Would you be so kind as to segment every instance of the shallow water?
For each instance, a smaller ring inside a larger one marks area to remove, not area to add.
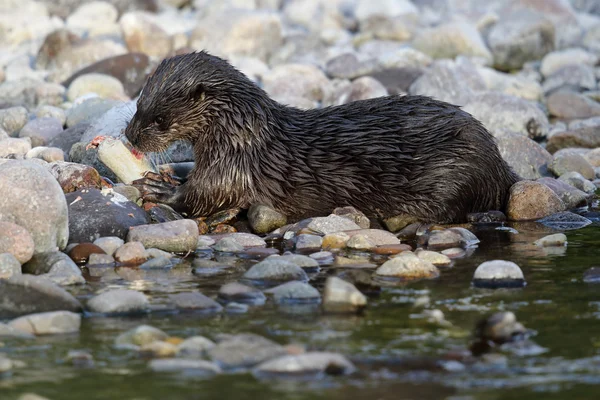
[[[211,277],[193,275],[188,260],[168,270],[106,269],[90,271],[93,278],[85,288],[71,289],[82,301],[102,287],[127,287],[144,291],[151,299],[153,312],[144,316],[111,318],[86,316],[79,335],[43,337],[32,340],[4,339],[2,349],[11,359],[26,362],[26,367],[16,368],[11,376],[0,378],[0,399],[15,399],[24,392],[34,392],[52,399],[172,399],[237,398],[282,399],[376,399],[383,398],[406,399],[572,399],[597,398],[600,388],[600,284],[585,284],[582,279],[584,271],[593,266],[600,266],[600,225],[566,232],[569,243],[566,248],[544,250],[532,245],[533,241],[553,231],[530,225],[513,225],[520,233],[494,229],[495,225],[479,226],[474,231],[481,241],[469,256],[454,261],[452,267],[442,269],[441,278],[384,288],[380,294],[370,296],[368,308],[362,315],[344,316],[324,315],[314,307],[278,307],[269,302],[263,307],[252,307],[248,313],[207,315],[191,313],[176,313],[167,309],[166,295],[197,288],[207,295],[215,295],[222,283],[239,278],[248,260],[226,274]],[[360,370],[350,377],[329,377],[304,381],[281,380],[259,381],[248,373],[226,374],[213,378],[186,377],[175,373],[153,373],[146,368],[147,361],[136,352],[112,348],[117,334],[141,324],[150,324],[173,336],[186,337],[199,334],[211,338],[220,333],[252,332],[266,336],[282,344],[297,343],[309,349],[345,353]],[[522,324],[536,332],[530,345],[508,351],[497,351],[477,362],[461,364],[447,356],[463,352],[469,345],[473,328],[481,318],[499,310],[512,310]],[[528,285],[521,289],[476,289],[469,284],[475,269],[481,262],[498,258],[514,261],[522,268]],[[428,321],[420,309],[413,306],[414,299],[430,297],[429,309],[440,309],[452,326],[443,327]],[[90,351],[96,362],[93,368],[74,367],[63,359],[71,349]],[[326,276],[340,271],[326,266],[310,282],[320,289]]]

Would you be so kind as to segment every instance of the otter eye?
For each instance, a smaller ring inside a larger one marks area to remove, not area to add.
[[[155,119],[155,123],[159,125],[163,125],[165,121],[164,117],[160,116],[157,116]]]

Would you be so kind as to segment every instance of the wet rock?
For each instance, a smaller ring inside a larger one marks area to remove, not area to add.
[[[600,103],[597,102],[581,94],[569,91],[563,90],[561,91],[557,91],[548,96],[547,103],[548,110],[551,115],[561,119],[577,119],[588,118],[596,116],[600,116]]]
[[[279,304],[294,303],[311,303],[320,302],[321,297],[317,289],[316,289],[307,283],[296,281],[291,281],[267,290],[266,292],[273,295],[275,302]]]
[[[368,251],[374,249],[375,245],[369,238],[363,235],[358,234],[351,237],[346,244],[347,248],[358,250],[366,250]]]
[[[23,156],[32,149],[31,140],[28,138],[24,139],[18,138],[6,138],[0,141],[0,158],[6,158],[12,155]]]
[[[583,281],[586,283],[600,283],[600,268],[598,267],[592,267],[585,271],[583,275]]]
[[[272,231],[286,224],[287,220],[286,216],[267,206],[261,205],[252,205],[248,212],[248,220],[253,231],[258,234],[264,234]]]
[[[265,295],[258,289],[235,282],[231,282],[224,285],[219,289],[218,298],[223,301],[228,302],[234,302],[253,305],[262,305],[265,303],[266,299]]]
[[[87,306],[91,312],[110,314],[130,314],[141,313],[147,310],[149,306],[149,300],[144,294],[135,290],[119,289],[113,289],[94,296],[87,302]]]
[[[35,337],[35,336],[30,334],[26,332],[21,331],[1,322],[0,324],[0,338],[12,338],[10,337],[25,339],[31,339]],[[1,371],[0,374],[1,376]]]
[[[0,236],[0,253],[9,253],[13,255],[20,264],[22,264],[30,260],[34,251],[34,243],[31,234],[24,228],[11,222],[4,222],[0,221],[0,232],[3,232]]]
[[[547,135],[549,128],[549,124],[548,119],[542,110],[535,104],[526,100],[513,96],[501,93],[493,92],[483,92],[474,95],[470,101],[465,105],[464,110],[473,115],[476,119],[480,120],[489,131],[495,135],[507,131],[518,133],[531,138],[541,138]]]
[[[559,177],[559,180],[564,182],[588,194],[593,194],[596,190],[596,186],[589,180],[585,179],[580,173],[576,172],[567,172]]]
[[[336,277],[328,277],[325,283],[323,293],[322,306],[325,311],[335,313],[339,312],[344,313],[348,312],[352,313],[362,310],[367,304],[367,298],[352,284]]]
[[[283,356],[263,363],[257,366],[253,373],[260,377],[287,376],[299,376],[329,374],[334,375],[347,375],[357,370],[350,361],[340,354],[323,352],[309,352],[303,354]]]
[[[438,269],[431,262],[418,258],[414,253],[404,252],[393,258],[387,261],[374,271],[376,276],[388,278],[398,278],[404,280],[433,279],[438,277],[440,273]]]
[[[248,256],[259,259],[265,258],[271,255],[275,255],[279,254],[279,250],[275,248],[267,248],[253,247],[255,248],[250,248],[246,250],[245,249],[245,254]]]
[[[183,293],[179,293],[169,296],[169,300],[174,304],[177,309],[192,310],[197,310],[205,312],[220,312],[223,308],[220,304],[199,292],[185,292]]]
[[[112,256],[120,246],[121,247],[124,243],[123,239],[116,237],[102,237],[97,239],[92,243],[102,249],[105,253]]]
[[[581,155],[574,153],[564,153],[562,154],[556,154],[548,167],[556,176],[560,176],[568,172],[579,172],[585,179],[594,179],[595,177],[594,167]]]
[[[0,165],[0,193],[4,193],[0,198],[0,220],[13,222],[23,227],[31,234],[35,247],[34,254],[64,248],[69,237],[67,206],[64,195],[59,185],[54,178],[45,168],[30,161],[22,161],[12,160]],[[38,207],[41,203],[45,207]]]
[[[473,283],[476,287],[492,288],[507,287],[520,287],[525,286],[526,283],[522,272],[518,265],[510,261],[498,260],[494,260],[485,262],[479,265],[474,274]]]
[[[68,255],[75,263],[80,264],[85,264],[88,260],[91,254],[106,254],[104,250],[97,246],[91,243],[80,243],[69,250]]]
[[[278,14],[264,11],[249,11],[237,9],[238,10],[226,10],[200,20],[190,37],[190,47],[200,50],[204,49],[214,55],[245,56],[252,56],[266,61],[282,43],[282,31],[281,20]]]
[[[510,71],[521,68],[526,62],[538,60],[554,49],[555,41],[555,29],[552,22],[535,12],[526,10],[519,10],[506,16],[496,23],[491,29],[488,36],[488,42],[494,58],[494,64],[497,69]]]
[[[204,358],[208,350],[212,349],[216,344],[212,341],[202,336],[193,336],[181,342],[177,347],[177,354],[179,357],[192,358]]]
[[[173,49],[173,41],[169,34],[142,13],[136,12],[131,12],[122,16],[119,21],[125,42],[129,51],[147,54],[149,56],[161,59],[166,57]]]
[[[547,146],[548,151],[555,152],[560,149],[573,147],[594,148],[600,147],[600,135],[598,135],[599,127],[582,127],[571,131],[557,133],[551,136],[548,141]]]
[[[309,255],[310,258],[315,260],[320,265],[332,264],[334,260],[334,254],[328,251],[318,251],[320,252],[313,253]]]
[[[0,280],[0,314],[0,318],[7,318],[27,314],[50,311],[63,310],[78,312],[81,310],[81,304],[69,293],[49,280],[43,277],[28,275],[14,276],[10,279]]]
[[[247,313],[249,310],[249,306],[246,304],[239,303],[233,302],[229,302],[231,303],[227,303],[224,309],[225,312],[231,314],[240,314]]]
[[[28,121],[28,111],[25,107],[21,106],[15,106],[7,108],[0,109],[0,128],[6,131],[9,135],[14,136],[23,128]]]
[[[487,64],[491,63],[493,59],[492,55],[476,27],[466,22],[449,22],[435,27],[423,30],[419,33],[413,42],[413,47],[418,50],[434,58],[451,59],[461,55],[473,57],[478,57],[484,59]]]
[[[500,211],[488,211],[490,212],[476,213],[471,213],[467,214],[467,221],[473,223],[491,223],[506,222],[506,215]]]
[[[519,336],[523,336],[527,332],[524,326],[518,322],[514,313],[509,311],[503,311],[494,314],[479,323],[476,329],[475,336],[483,340],[489,340],[499,344],[509,342],[516,340]]]
[[[272,283],[285,282],[293,280],[308,281],[308,278],[305,271],[296,264],[284,259],[282,261],[281,257],[270,257],[252,266],[243,276],[243,278],[252,281],[257,281],[267,283]]]
[[[74,101],[83,96],[92,93],[97,94],[100,98],[118,100],[126,100],[127,98],[123,85],[117,78],[109,75],[97,73],[87,73],[79,76],[71,82],[67,92],[67,96],[70,101]]]
[[[85,281],[80,270],[70,257],[63,253],[58,251],[37,253],[27,262],[23,266],[23,272],[28,274],[41,275],[60,285],[64,285],[83,284]]]
[[[392,232],[397,232],[409,225],[419,222],[419,220],[417,217],[410,215],[404,214],[384,219],[384,223],[387,229]]]
[[[280,260],[284,260],[289,261],[295,264],[308,271],[318,270],[319,266],[318,262],[315,259],[308,256],[297,254],[285,254],[277,258]]]
[[[102,189],[102,181],[98,172],[92,167],[75,163],[65,162],[55,162],[49,165],[49,170],[59,183],[65,194],[86,188],[91,188]]]
[[[138,348],[158,340],[166,340],[169,336],[161,330],[148,325],[140,325],[121,334],[114,340],[117,347],[126,348]]]
[[[449,248],[451,249],[446,249],[442,251],[441,250],[441,254],[448,256],[450,259],[462,257],[466,255],[466,251],[464,249],[460,248]]]
[[[589,225],[593,222],[589,219],[579,215],[571,212],[559,212],[537,220],[537,222],[554,229],[562,230],[566,230],[579,229]]]
[[[363,229],[370,229],[370,221],[368,217],[363,213],[355,208],[350,206],[347,207],[339,207],[333,210],[332,214],[347,218],[348,219],[355,223]]]
[[[140,348],[140,353],[144,356],[162,358],[173,357],[177,352],[177,347],[175,344],[164,341],[155,341],[145,345]]]
[[[63,131],[63,127],[61,121],[52,117],[46,117],[42,118],[38,118],[30,121],[23,127],[19,133],[19,137],[23,138],[27,137],[31,138],[31,145],[34,147],[46,145]]]
[[[67,311],[54,311],[41,313],[31,314],[12,320],[9,324],[10,327],[36,335],[64,334],[78,332],[81,325],[81,315],[79,314]]]
[[[141,242],[133,241],[129,241],[117,249],[114,254],[114,257],[117,262],[128,265],[140,264],[146,261],[148,257],[144,246]]]
[[[348,234],[344,232],[336,232],[338,233],[333,233],[325,235],[322,239],[322,248],[327,250],[336,249],[341,249],[346,247],[346,244],[350,238]]]
[[[224,237],[216,242],[212,247],[214,251],[224,252],[239,253],[244,251],[244,246],[238,243],[235,239],[228,237]]]
[[[576,91],[595,90],[597,86],[596,83],[596,79],[593,67],[579,64],[580,65],[569,65],[562,68],[546,78],[543,84],[543,89],[545,93],[551,93],[557,90],[563,89]]]
[[[266,338],[252,334],[240,334],[228,337],[223,340],[218,342],[217,345],[208,351],[210,359],[224,369],[249,368],[262,362],[287,354],[284,347]]]
[[[433,231],[430,236],[427,243],[428,248],[432,250],[440,250],[453,247],[459,247],[463,244],[463,239],[460,233],[449,230],[442,230],[440,231]]]
[[[390,245],[399,244],[400,240],[392,233],[381,229],[360,229],[362,230],[350,231],[346,231],[345,233],[349,234],[351,237],[358,234],[365,237],[372,242],[375,246]]]
[[[127,241],[136,241],[140,242],[147,248],[157,248],[165,251],[174,252],[185,252],[194,251],[196,248],[199,234],[197,224],[192,220],[184,219],[159,224],[143,225],[132,227],[127,236]]]
[[[22,274],[21,267],[21,263],[17,260],[13,254],[9,253],[1,252],[0,250],[0,279],[8,279],[14,276]]]
[[[467,229],[460,227],[453,227],[448,229],[448,231],[459,234],[461,237],[461,243],[463,247],[470,247],[478,244],[480,241],[477,236]]]
[[[565,206],[561,199],[550,188],[540,182],[520,181],[513,185],[510,190],[510,196],[507,207],[507,217],[511,220],[515,221],[532,220],[541,218],[565,210]]]
[[[296,250],[317,249],[321,249],[323,238],[320,236],[309,234],[301,234],[296,237],[296,242],[295,244]]]
[[[535,179],[551,175],[548,170],[548,165],[552,160],[552,155],[536,142],[520,134],[507,132],[496,136],[497,143],[501,156],[518,175],[525,179]]]
[[[72,105],[74,106],[67,110],[66,117],[66,126],[70,128],[82,123],[91,123],[102,116],[107,112],[120,103],[119,101],[110,99],[105,99],[98,97],[92,97],[78,104]]]
[[[100,237],[113,236],[124,239],[129,232],[130,227],[147,224],[150,222],[146,213],[136,204],[128,200],[123,196],[111,190],[100,190],[89,188],[66,194],[66,199],[69,206],[69,223],[70,241],[79,243],[84,242],[92,242]]]
[[[567,243],[567,238],[565,234],[560,233],[558,234],[554,234],[542,237],[542,238],[534,242],[536,245],[544,247],[565,246]]]
[[[411,251],[412,249],[411,245],[405,244],[396,244],[394,245],[385,245],[379,246],[372,251],[376,254],[387,255],[392,255],[400,253],[404,251]]]
[[[451,259],[447,256],[443,254],[437,252],[426,250],[419,249],[419,250],[415,252],[418,258],[427,261],[436,266],[447,266],[451,264]]]
[[[148,365],[150,369],[156,372],[164,373],[177,372],[178,375],[198,377],[208,377],[213,376],[222,372],[218,365],[209,361],[194,359],[166,358],[161,359],[155,359],[150,361]]]
[[[586,204],[589,197],[588,194],[562,181],[551,178],[542,178],[537,180],[537,182],[541,183],[550,188],[561,200],[565,206],[566,209],[569,209],[584,205]]]
[[[95,254],[91,254],[88,260],[87,265],[88,267],[93,266],[110,266],[114,265],[116,261],[113,257],[113,256],[106,254],[97,254],[93,253]]]

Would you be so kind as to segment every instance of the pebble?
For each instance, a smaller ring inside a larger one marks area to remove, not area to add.
[[[151,57],[155,57],[161,59],[169,55],[173,48],[173,41],[169,34],[144,14],[139,12],[132,12],[122,15],[119,22],[127,48],[132,52],[146,54]]]
[[[141,313],[147,310],[149,306],[149,301],[146,295],[135,290],[119,289],[113,289],[97,295],[88,300],[87,305],[90,311],[97,313],[112,314],[130,314]]]
[[[65,155],[62,149],[54,147],[39,146],[34,148],[26,153],[25,156],[26,159],[30,159],[34,158],[43,160],[49,163],[60,162],[65,162]]]
[[[127,99],[123,85],[117,78],[109,75],[97,73],[90,73],[81,75],[72,81],[69,86],[67,92],[67,97],[69,101],[74,101],[79,98],[90,93],[93,93],[104,99],[123,100]]]
[[[317,217],[308,219],[300,222],[299,225],[304,226],[310,230],[317,232],[323,235],[344,231],[360,229],[360,226],[347,218],[332,214],[326,217]]]
[[[244,273],[243,278],[247,280],[267,283],[272,283],[285,282],[293,280],[308,281],[308,277],[303,269],[295,263],[284,259],[282,261],[281,257],[270,257],[252,266],[249,270]]]
[[[69,250],[68,255],[75,263],[80,264],[85,264],[88,260],[91,254],[107,254],[104,250],[96,245],[91,243],[80,243],[75,246]]]
[[[319,263],[315,259],[308,256],[297,254],[283,254],[285,255],[279,256],[279,260],[286,260],[291,262],[301,267],[306,271],[315,271],[319,269]]]
[[[172,357],[176,355],[177,351],[177,345],[167,342],[158,340],[141,346],[139,350],[142,355],[152,357],[163,358]]]
[[[495,260],[485,262],[479,265],[475,271],[473,279],[473,284],[477,287],[491,288],[508,287],[523,287],[526,283],[522,271],[517,264],[509,261],[499,260]]]
[[[146,261],[148,257],[144,246],[141,242],[133,241],[129,241],[123,245],[116,250],[114,254],[114,257],[116,261],[122,264],[140,264]]]
[[[208,361],[195,359],[167,358],[155,359],[150,361],[148,365],[151,370],[162,373],[177,372],[179,375],[197,377],[209,377],[221,373],[219,366],[214,363]]]
[[[309,255],[310,258],[315,260],[320,265],[329,264],[333,263],[334,259],[334,254],[328,251],[318,251],[320,252],[313,253]]]
[[[513,185],[510,190],[510,195],[507,207],[507,217],[512,221],[535,220],[565,210],[565,206],[561,199],[549,188],[545,185],[541,183],[529,181],[520,181]]]
[[[215,251],[234,253],[239,253],[244,251],[244,246],[238,243],[234,238],[228,237],[224,237],[216,242],[212,247]]]
[[[92,255],[91,253],[87,263],[87,267],[94,266],[111,266],[115,264],[115,260],[111,255],[105,254],[97,254],[93,253]]]
[[[555,155],[548,167],[556,176],[561,176],[569,172],[578,172],[586,179],[595,179],[595,173],[594,168],[582,155],[574,153],[563,153],[559,155]]]
[[[79,268],[67,254],[57,251],[38,253],[34,254],[32,258],[27,263],[23,264],[22,270],[25,273],[37,275],[42,275],[57,284],[64,286],[78,284],[84,284],[85,281]]]
[[[553,176],[548,170],[548,166],[552,161],[552,155],[538,143],[528,137],[521,134],[506,132],[502,132],[502,134],[495,136],[501,156],[518,175],[525,179],[536,179],[547,176]]]
[[[356,371],[355,367],[347,358],[340,354],[327,352],[308,352],[308,353],[293,355],[287,355],[267,361],[259,365],[254,369],[253,373],[259,377],[282,376],[293,376],[320,375],[324,374],[337,375],[346,375]]]
[[[170,252],[179,252],[183,253],[195,251],[197,246],[199,233],[197,224],[193,220],[185,219],[149,225],[143,225],[132,227],[127,236],[127,242],[134,241],[142,243],[145,248],[156,248]]]
[[[374,243],[367,237],[360,234],[358,234],[351,237],[346,244],[347,248],[358,250],[364,250],[369,251],[376,247]]]
[[[212,238],[207,236],[202,235],[198,237],[197,248],[199,250],[203,250],[210,249],[213,244],[214,246],[215,242],[216,241]]]
[[[406,251],[411,251],[412,249],[411,245],[405,244],[393,244],[391,245],[382,245],[377,247],[372,251],[376,254],[387,255],[392,255],[400,253]]]
[[[580,173],[576,172],[567,172],[559,177],[559,181],[560,180],[588,194],[594,194],[596,190],[596,186],[589,180],[584,177]]]
[[[460,248],[450,248],[441,251],[441,254],[445,255],[451,259],[456,258],[462,257],[466,255],[466,251],[464,249]]]
[[[81,325],[81,315],[68,311],[55,311],[53,312],[47,312],[31,314],[10,321],[8,325],[13,328],[18,330],[36,335],[64,334],[78,332]]]
[[[211,349],[217,345],[214,342],[202,336],[194,336],[186,339],[177,345],[177,354],[179,357],[190,358],[205,358],[207,351]]]
[[[429,237],[427,244],[428,249],[435,250],[442,250],[448,248],[456,247],[460,247],[463,242],[463,238],[460,233],[456,232],[447,229],[445,230],[439,230],[433,231]]]
[[[542,178],[537,180],[538,183],[541,183],[548,187],[561,199],[566,209],[574,208],[580,206],[586,205],[589,198],[590,198],[589,194],[582,191],[559,179],[547,178]]]
[[[228,303],[227,303],[224,309],[225,312],[231,314],[240,314],[247,313],[250,309],[249,305],[240,303],[232,302]]]
[[[21,263],[17,260],[13,254],[4,252],[4,253],[0,252],[0,279],[8,279],[14,276],[22,274],[21,267]]]
[[[100,189],[102,186],[102,180],[97,170],[90,166],[68,162],[62,162],[59,160],[56,162],[52,162],[49,166],[49,170],[59,183],[64,193],[70,193],[85,188],[95,188]],[[63,154],[63,150],[57,149],[62,154]],[[46,156],[42,152],[41,157]]]
[[[77,124],[86,122],[90,123],[99,118],[120,103],[116,100],[108,99],[103,99],[99,97],[93,97],[74,105],[66,111],[66,124],[67,128],[76,126]]]
[[[66,114],[64,109],[56,106],[48,105],[40,105],[35,111],[36,118],[51,118],[55,119],[59,121],[61,125],[61,127],[65,125],[66,121]]]
[[[600,268],[598,267],[592,267],[590,268],[584,272],[583,277],[583,281],[587,283],[600,283]]]
[[[279,304],[292,303],[309,303],[320,302],[321,297],[317,289],[316,289],[307,283],[296,281],[291,281],[267,290],[266,293],[272,294],[275,302]]]
[[[146,345],[158,340],[165,340],[169,337],[166,333],[159,329],[148,325],[140,325],[121,334],[114,340],[117,347],[126,348],[133,348],[138,349],[142,346]]]
[[[216,346],[208,350],[208,354],[211,360],[224,369],[249,368],[266,361],[286,354],[286,349],[282,346],[264,337],[253,334],[237,334],[239,335],[230,336],[218,342]]]
[[[352,284],[337,277],[331,277],[327,278],[323,292],[322,305],[324,311],[334,313],[353,313],[362,310],[367,304],[367,297],[363,294]]]
[[[248,220],[253,231],[258,234],[265,234],[283,226],[287,223],[287,217],[275,210],[265,205],[252,205],[248,211]]]
[[[415,253],[417,257],[423,260],[427,261],[436,266],[447,266],[451,264],[451,259],[447,256],[443,254],[437,252],[426,250],[419,249]]]
[[[177,309],[192,310],[199,310],[205,312],[212,312],[216,313],[221,311],[223,307],[215,301],[199,292],[183,292],[175,294],[169,296],[169,299]]]
[[[30,121],[20,130],[19,135],[20,138],[30,137],[32,147],[45,146],[63,131],[63,123],[59,120],[53,117],[43,117],[41,118],[37,118]]]
[[[588,118],[600,115],[600,103],[597,102],[581,94],[574,92],[565,90],[561,90],[550,94],[547,98],[547,106],[550,115],[562,119],[579,119]]]
[[[436,266],[427,260],[421,259],[413,253],[408,252],[404,252],[382,264],[375,272],[375,275],[382,277],[390,277],[399,278],[403,280],[412,280],[437,278],[440,274],[440,273]]]
[[[6,356],[1,356],[0,359],[0,376],[1,376],[9,372],[13,369],[13,363],[10,359],[5,357]]]
[[[540,72],[546,77],[548,77],[566,66],[575,65],[581,65],[594,66],[598,61],[598,56],[582,48],[568,48],[566,49],[556,50],[545,55],[541,61],[540,68]]]
[[[299,251],[301,250],[320,249],[322,245],[323,240],[324,239],[320,236],[309,234],[299,234],[296,238],[295,248]]]
[[[32,236],[26,229],[15,223],[0,221],[0,231],[3,235],[0,235],[0,253],[9,253],[13,255],[20,264],[22,264],[30,260],[33,255],[34,249],[34,244]]]
[[[93,244],[97,246],[104,251],[107,255],[111,255],[111,256],[115,254],[116,250],[124,244],[124,240],[118,237],[102,237],[95,240]],[[148,249],[147,251],[149,255],[152,249]]]
[[[79,350],[69,350],[69,351],[64,359],[75,367],[82,368],[90,368],[94,366],[94,360],[93,356],[89,353],[85,351]]]
[[[400,244],[400,240],[391,232],[385,230],[379,229],[363,229],[359,230],[346,231],[345,233],[349,234],[351,237],[355,235],[362,235],[372,242],[375,246],[392,245]]]
[[[25,107],[21,106],[14,106],[16,107],[11,107],[0,109],[0,127],[5,131],[11,136],[14,136],[24,127],[28,120],[28,111]]]
[[[565,234],[560,233],[554,234],[546,236],[534,242],[534,244],[544,247],[563,246],[567,245],[567,238]]]
[[[30,138],[6,138],[0,141],[0,158],[6,158],[13,155],[20,156],[24,156],[30,151],[32,147]]]
[[[335,233],[326,234],[322,239],[322,248],[326,250],[341,249],[346,247],[346,244],[350,238],[348,234],[344,232],[339,232]]]
[[[559,90],[575,90],[579,91],[590,90],[595,90],[597,86],[594,70],[592,66],[584,65],[578,64],[580,65],[569,65],[562,68],[546,78],[542,86],[545,93],[549,94]]]

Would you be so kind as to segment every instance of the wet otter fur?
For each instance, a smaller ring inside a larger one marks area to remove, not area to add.
[[[189,140],[193,146],[196,164],[184,184],[169,191],[158,185],[144,194],[147,200],[165,203],[190,216],[206,216],[222,210],[259,204],[269,205],[292,219],[329,214],[335,207],[352,205],[375,219],[407,214],[427,222],[448,223],[465,221],[467,213],[504,209],[510,188],[519,178],[501,157],[492,135],[473,117],[456,106],[421,96],[389,96],[318,109],[302,110],[277,103],[254,83],[224,60],[204,52],[176,56],[163,61],[147,82],[137,103],[137,111],[124,132],[132,145],[142,152],[159,152],[176,140]]]

